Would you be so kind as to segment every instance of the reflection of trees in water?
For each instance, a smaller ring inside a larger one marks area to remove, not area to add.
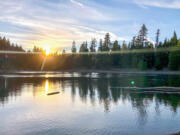
[[[136,93],[131,90],[116,89],[112,89],[112,87],[121,87],[119,86],[125,87],[130,86],[130,82],[131,80],[135,80],[136,86],[141,87],[163,86],[167,85],[169,80],[175,79],[172,77],[164,78],[165,76],[161,77],[157,76],[132,76],[126,77],[128,76],[119,77],[118,75],[114,75],[110,78],[103,78],[105,77],[103,74],[102,78],[94,79],[82,78],[77,81],[77,83],[79,90],[79,94],[83,101],[85,101],[88,97],[89,93],[92,93],[93,96],[89,96],[90,100],[94,98],[96,91],[100,103],[103,103],[105,111],[110,111],[110,107],[112,103],[115,104],[119,102],[117,101],[127,101],[131,102],[133,108],[135,108],[138,110],[139,114],[144,120],[144,122],[146,121],[147,113],[147,109],[152,102],[155,101],[155,109],[158,114],[159,110],[159,104],[163,104],[167,106],[169,106],[173,108],[173,112],[174,110],[175,112],[180,105],[180,96],[177,94],[165,94],[159,93],[161,94],[153,93],[144,93],[141,91],[138,92],[140,93]],[[178,86],[178,84],[174,84],[172,85]],[[174,81],[177,82],[179,81]]]
[[[41,89],[42,85],[44,87],[46,79],[42,78],[6,78],[6,84],[5,82],[5,78],[0,78],[0,104],[3,104],[1,105],[8,103],[9,99],[12,99],[13,96],[15,100],[17,96],[21,96],[23,88],[29,88],[32,90],[33,94],[33,96],[34,96],[38,95],[40,91],[43,91],[44,93],[44,89]],[[53,84],[53,83],[57,82],[57,79],[51,79],[51,83]],[[27,90],[29,89],[25,89]]]
[[[98,79],[97,82],[97,92],[100,103],[103,103],[105,108],[105,111],[109,111],[109,109],[110,103],[109,103],[111,100],[109,88],[108,89],[109,84],[108,79],[102,78],[100,79]]]
[[[71,97],[73,102],[74,102],[76,93],[75,82],[74,78],[72,78],[71,85]],[[62,83],[64,87],[64,82],[62,82]]]
[[[88,94],[89,89],[89,85],[88,80],[87,80],[84,78],[77,78],[79,79],[78,82],[78,89],[79,95],[82,100],[82,101],[86,102]]]
[[[158,102],[160,104],[164,104],[166,106],[170,106],[173,110],[175,113],[177,110],[177,109],[180,105],[180,95],[178,94],[156,94],[156,102]]]
[[[137,93],[139,94],[135,93],[131,93],[130,91],[129,96],[130,94],[130,101],[132,105],[132,107],[137,109],[139,117],[137,118],[141,119],[139,121],[141,125],[144,125],[146,123],[147,117],[147,109],[149,105],[149,104],[153,102],[153,97],[155,97],[151,94]]]
[[[0,78],[0,103],[3,105],[7,103],[10,97],[16,97],[21,95],[21,85],[17,85],[19,84],[19,81],[15,79],[11,78],[11,79],[4,78]]]
[[[107,78],[105,74],[101,74],[103,75],[99,75],[99,78],[93,79],[93,78],[81,77],[75,78],[77,77],[67,78],[50,78],[48,79],[51,85],[58,83],[62,84],[60,86],[62,91],[66,92],[66,88],[71,88],[71,94],[73,102],[78,93],[78,95],[84,103],[88,100],[90,100],[93,106],[97,98],[100,103],[104,105],[104,110],[107,112],[111,110],[110,108],[112,104],[117,104],[120,100],[121,102],[128,101],[132,104],[132,107],[136,109],[141,119],[142,124],[146,122],[147,116],[147,110],[150,104],[155,100],[155,109],[157,113],[160,112],[158,107],[162,104],[172,108],[175,113],[180,104],[180,96],[177,94],[143,93],[142,91],[134,91],[126,89],[114,89],[111,87],[124,87],[131,86],[130,81],[135,81],[135,86],[140,87],[166,86],[180,86],[179,81],[180,83],[180,77],[172,76],[144,76],[130,75],[132,76],[124,75],[112,74],[110,78]],[[0,103],[3,104],[7,103],[10,97],[15,97],[21,95],[23,84],[29,84],[33,89],[33,95],[36,96],[40,90],[36,89],[43,86],[45,82],[45,78],[14,78],[8,79],[5,87],[5,82],[4,78],[0,78]]]
[[[95,87],[93,86],[96,86],[92,84],[94,84],[93,81],[94,80],[90,78],[90,80],[92,83],[89,84],[89,94],[91,101],[91,102],[94,106],[95,102]]]

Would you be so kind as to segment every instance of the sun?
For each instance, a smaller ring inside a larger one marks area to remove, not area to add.
[[[47,57],[50,53],[50,47],[49,46],[45,46],[44,48],[46,56],[47,54]]]

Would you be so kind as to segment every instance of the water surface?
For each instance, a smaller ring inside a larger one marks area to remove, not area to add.
[[[93,73],[89,74],[69,73],[37,73],[31,72],[21,73],[0,75],[0,135],[80,135],[157,135],[166,135],[170,133],[174,133],[180,131],[180,95],[177,90],[171,89],[165,89],[165,92],[153,89],[145,89],[151,87],[165,87],[180,88],[180,76],[172,75],[160,75],[116,74],[101,74]],[[47,93],[60,92],[59,94],[48,96]],[[131,85],[131,81],[135,81],[135,85]],[[138,87],[139,89],[131,89],[131,87]]]

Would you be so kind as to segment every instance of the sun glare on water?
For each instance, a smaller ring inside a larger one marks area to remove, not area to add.
[[[44,48],[46,56],[47,55],[51,54],[50,53],[50,47],[49,46],[45,46]]]

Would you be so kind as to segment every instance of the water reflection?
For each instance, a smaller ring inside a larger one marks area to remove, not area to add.
[[[101,74],[97,77],[93,78],[86,75],[79,75],[82,77],[74,77],[68,78],[64,77],[60,78],[40,78],[42,77],[34,78],[0,78],[0,104],[5,107],[13,98],[15,99],[22,96],[21,93],[28,91],[32,94],[34,98],[36,97],[43,96],[46,98],[47,93],[54,91],[60,91],[67,94],[70,92],[72,102],[76,102],[76,98],[80,99],[81,102],[85,104],[90,100],[91,105],[95,106],[96,104],[103,105],[104,111],[105,113],[111,112],[111,108],[119,104],[123,104],[130,103],[132,108],[137,111],[138,116],[140,124],[145,124],[147,120],[148,114],[149,109],[154,109],[157,115],[161,115],[161,110],[160,106],[164,106],[169,108],[172,112],[176,113],[177,109],[180,105],[180,94],[152,93],[147,93],[142,90],[138,90],[134,91],[129,89],[124,89],[118,88],[114,89],[114,87],[124,87],[131,86],[130,82],[133,80],[135,81],[135,85],[139,87],[167,86],[174,86],[179,87],[180,77],[178,76],[174,76],[156,75],[152,76],[144,75],[124,75],[112,74],[108,78],[106,74]]]
[[[49,86],[49,81],[47,79],[45,82],[45,94],[47,95],[48,94]]]

